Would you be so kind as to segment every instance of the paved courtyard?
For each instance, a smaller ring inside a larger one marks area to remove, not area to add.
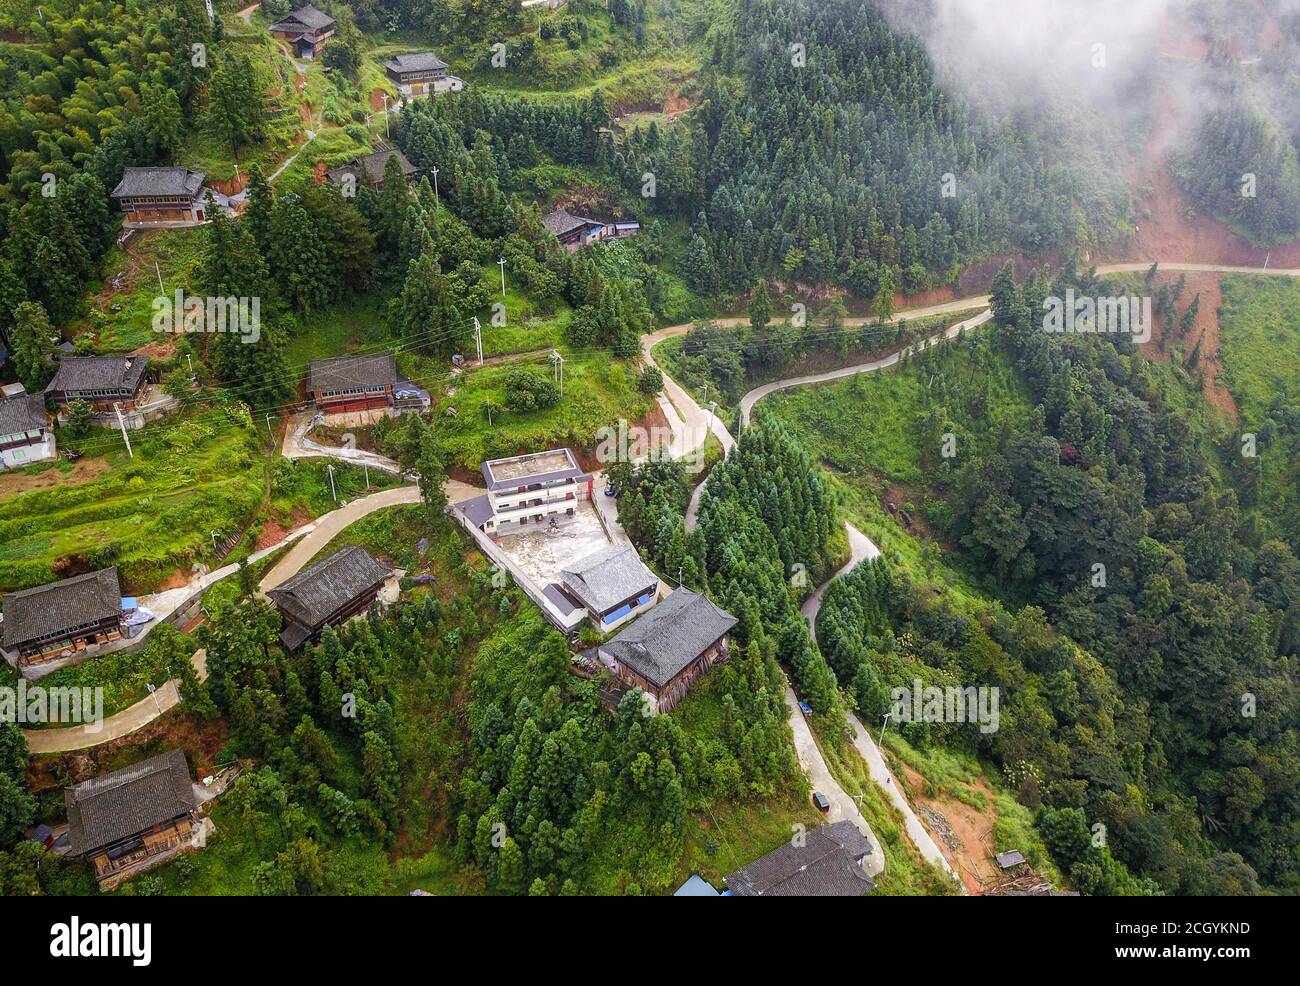
[[[560,571],[572,563],[605,547],[610,543],[590,501],[583,500],[578,503],[573,521],[566,525],[561,525],[556,533],[548,535],[546,526],[540,524],[537,530],[506,535],[500,538],[499,545],[540,588],[558,580]]]

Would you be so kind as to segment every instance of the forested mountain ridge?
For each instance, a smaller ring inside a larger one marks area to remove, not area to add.
[[[626,152],[631,171],[654,173],[661,189],[652,204],[693,220],[689,248],[683,261],[686,275],[706,294],[772,274],[813,285],[845,287],[861,298],[874,299],[883,289],[914,292],[947,282],[971,259],[1010,251],[1080,251],[1118,238],[1129,225],[1129,200],[1121,182],[1095,163],[1065,154],[1045,129],[1034,133],[1021,121],[990,120],[943,89],[920,41],[895,33],[872,5],[846,0],[819,3],[781,0],[740,0],[730,30],[716,37],[703,85],[703,102],[684,129],[631,135]]]

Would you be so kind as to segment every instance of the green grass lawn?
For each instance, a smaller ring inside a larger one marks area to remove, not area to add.
[[[60,562],[72,562],[72,572],[118,564],[125,592],[148,592],[177,568],[188,573],[191,560],[212,558],[211,530],[229,534],[249,522],[262,498],[265,484],[262,442],[249,420],[219,410],[198,408],[131,433],[134,460],[129,459],[118,434],[97,428],[80,445],[86,456],[105,456],[111,468],[91,481],[24,493],[0,501],[0,586],[11,590],[44,583],[71,572],[58,567]]]
[[[475,469],[482,460],[560,445],[587,448],[594,444],[596,430],[621,418],[634,420],[649,411],[650,399],[636,391],[634,366],[602,354],[567,359],[564,366],[564,395],[557,407],[523,413],[506,410],[494,411],[490,425],[483,407],[489,399],[497,409],[504,406],[504,385],[507,374],[517,366],[526,366],[539,374],[551,374],[550,362],[543,357],[523,362],[476,367],[454,378],[455,394],[444,394],[434,409],[440,435],[453,463]]]
[[[209,233],[204,226],[185,229],[152,230],[135,233],[128,243],[126,253],[115,247],[105,259],[104,291],[90,299],[90,315],[86,321],[72,328],[72,335],[88,334],[101,353],[130,351],[165,338],[152,329],[154,299],[160,296],[159,276],[167,298],[178,288],[188,292],[200,265]],[[117,289],[110,287],[120,274],[122,279]]]
[[[1300,283],[1292,279],[1235,275],[1223,277],[1220,315],[1222,378],[1240,408],[1236,432],[1268,436],[1257,442],[1260,471],[1257,514],[1269,535],[1300,543],[1300,430],[1294,422],[1300,421]]]
[[[976,363],[952,352],[940,372],[944,380],[911,359],[901,366],[821,385],[796,388],[772,394],[755,407],[755,417],[775,416],[798,431],[813,454],[839,472],[859,477],[873,472],[888,481],[914,487],[926,484],[924,450],[935,429],[924,425],[931,410],[946,407],[963,421],[963,427],[950,426],[958,436],[958,456],[963,437],[983,444],[995,439],[998,429],[1022,419],[1030,411],[1029,396],[1016,375],[1009,358],[1001,350],[980,345],[988,357]],[[945,414],[940,435],[952,424]],[[944,398],[945,383],[949,384],[952,397]]]

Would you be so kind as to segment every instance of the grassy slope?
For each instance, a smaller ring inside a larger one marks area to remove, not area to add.
[[[1275,397],[1284,396],[1290,408],[1300,408],[1300,283],[1289,279],[1239,276],[1223,277],[1220,325],[1223,379],[1240,408],[1240,432],[1258,432],[1268,418],[1268,407]],[[1300,435],[1283,432],[1273,447],[1260,447],[1261,471],[1260,502],[1264,513],[1283,519],[1271,534],[1296,540],[1300,517]]]

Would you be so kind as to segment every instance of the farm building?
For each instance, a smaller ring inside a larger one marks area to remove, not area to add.
[[[728,658],[727,634],[737,622],[735,617],[718,607],[703,595],[679,588],[622,631],[596,648],[600,661],[626,683],[645,692],[658,712],[666,712],[680,702],[697,678]]]
[[[355,159],[342,166],[328,171],[327,176],[331,182],[341,187],[346,195],[350,189],[352,193],[363,183],[375,192],[383,188],[385,168],[390,157],[396,157],[409,186],[413,185],[418,178],[419,172],[398,149],[382,149],[373,153]]]
[[[279,639],[290,651],[317,637],[325,625],[338,625],[367,609],[374,601],[391,572],[359,546],[349,546],[339,550],[267,592],[281,613],[285,625]]]
[[[129,228],[180,227],[197,225],[205,221],[205,174],[183,167],[126,167],[121,180],[109,195],[125,215],[125,225]]]
[[[600,630],[609,631],[654,605],[659,583],[657,577],[642,563],[636,550],[629,546],[611,545],[574,563],[561,571],[562,580],[558,587],[561,593],[586,610],[589,621]]]
[[[3,649],[10,664],[25,674],[43,664],[120,638],[125,634],[123,605],[117,569],[113,567],[9,594],[3,598]]]
[[[71,843],[70,855],[90,862],[102,890],[110,890],[131,877],[157,866],[197,846],[195,842],[197,802],[183,749],[174,749],[131,766],[82,782],[64,791]]]

